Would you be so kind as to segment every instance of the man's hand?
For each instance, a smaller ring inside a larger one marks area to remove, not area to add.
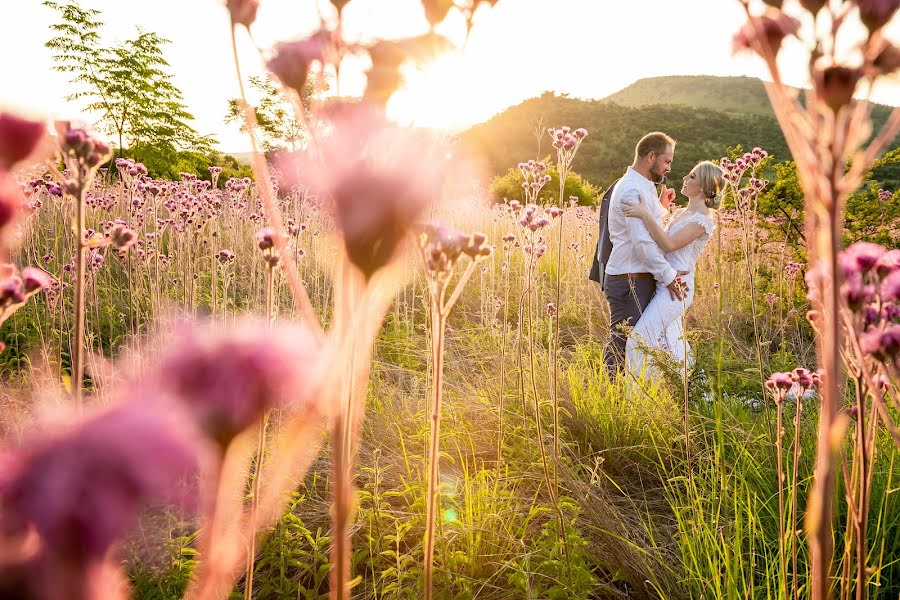
[[[676,277],[667,287],[673,300],[683,301],[689,289],[686,283],[681,279],[681,275],[688,274],[683,271],[679,271]]]
[[[662,207],[668,209],[676,197],[676,193],[674,189],[669,188],[668,189],[664,183],[661,187],[661,192],[659,200]]]

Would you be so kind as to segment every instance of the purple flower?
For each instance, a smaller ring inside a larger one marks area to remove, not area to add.
[[[389,124],[365,106],[342,105],[333,112],[332,122],[334,127],[328,139],[322,140],[315,152],[285,156],[282,160],[285,172],[300,174],[301,182],[330,201],[336,225],[342,236],[347,257],[367,279],[393,259],[406,236],[424,209],[439,198],[447,180],[452,179],[459,166],[459,162],[450,163],[446,149],[428,132],[402,128]]]
[[[159,501],[188,505],[197,495],[187,489],[187,477],[198,469],[199,454],[191,436],[175,415],[153,404],[133,402],[100,414],[70,430],[34,439],[28,447],[16,453],[0,485],[3,508],[2,528],[6,533],[21,534],[31,529],[39,536],[39,560],[55,565],[53,574],[39,571],[32,573],[37,587],[54,585],[61,572],[66,572],[75,581],[90,576],[91,571],[106,560],[108,551],[134,524],[142,506]],[[56,597],[81,597],[75,589]]]
[[[886,361],[896,359],[900,353],[900,325],[896,324],[892,324],[883,330],[874,327],[861,335],[860,340],[860,346],[863,353],[871,355],[880,360]]]
[[[849,278],[853,275],[858,273],[863,275],[869,272],[886,252],[885,248],[877,244],[866,242],[856,242],[840,253],[839,261],[844,272],[844,276]]]
[[[776,403],[780,404],[789,390],[793,387],[794,381],[790,372],[776,372],[771,374],[769,378],[765,383],[765,387],[771,391]]]
[[[318,359],[322,351],[311,332],[303,328],[283,325],[273,330],[261,322],[245,321],[230,329],[219,329],[212,326],[192,326],[175,334],[178,340],[177,348],[162,362],[157,378],[160,385],[188,408],[207,435],[224,447],[239,433],[260,419],[267,410],[278,406],[309,413],[310,418],[318,418]]]
[[[900,6],[899,0],[854,0],[859,10],[860,19],[872,33],[889,22],[894,14]]]
[[[109,235],[110,235],[112,245],[123,253],[135,243],[137,237],[135,232],[126,225],[118,222],[112,229]]]
[[[876,263],[874,268],[879,278],[885,278],[890,274],[900,269],[900,249],[892,249],[881,256]]]
[[[836,113],[842,107],[850,103],[858,82],[864,73],[858,68],[851,68],[839,65],[833,65],[815,73],[816,88],[821,100]]]
[[[32,267],[28,267],[22,270],[23,285],[26,293],[33,293],[50,286],[54,280],[49,274],[41,269]]]
[[[755,45],[759,43],[770,49],[773,55],[777,55],[785,37],[796,34],[800,26],[800,21],[780,11],[770,11],[767,15],[753,16],[733,38],[733,51],[737,52],[747,49],[756,50]]]
[[[226,0],[226,4],[231,16],[232,23],[236,25],[241,24],[248,28],[255,20],[259,4],[259,0]]]
[[[317,60],[321,62],[324,58],[323,52],[322,35],[316,34],[309,38],[293,42],[280,42],[275,47],[273,56],[267,63],[267,68],[286,86],[293,89],[302,97],[306,81],[311,64]]]
[[[895,302],[900,301],[900,269],[896,269],[882,281],[880,289],[881,298],[883,302]]]

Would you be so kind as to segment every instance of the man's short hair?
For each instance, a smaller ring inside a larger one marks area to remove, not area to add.
[[[635,155],[635,159],[644,157],[652,151],[658,155],[664,153],[670,145],[674,151],[676,141],[665,133],[659,132],[651,132],[642,137],[636,146]]]

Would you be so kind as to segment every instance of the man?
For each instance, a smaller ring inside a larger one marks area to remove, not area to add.
[[[608,216],[608,237],[613,246],[600,281],[610,307],[611,338],[604,355],[604,361],[611,377],[623,366],[627,333],[622,330],[622,325],[634,326],[653,297],[658,282],[667,288],[674,298],[683,299],[683,285],[676,272],[665,259],[663,252],[652,238],[640,219],[627,218],[622,211],[622,205],[643,201],[662,225],[662,201],[667,205],[673,200],[676,192],[665,188],[664,179],[670,170],[674,156],[675,140],[662,132],[653,132],[644,136],[636,146],[634,162],[615,186],[609,199]],[[656,185],[662,183],[662,199],[657,197]]]

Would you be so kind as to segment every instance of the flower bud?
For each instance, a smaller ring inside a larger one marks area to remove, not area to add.
[[[11,169],[14,164],[26,158],[36,147],[45,134],[45,127],[43,123],[23,119],[9,113],[3,112],[0,116],[0,169],[7,170]]]
[[[859,10],[860,19],[866,26],[871,33],[879,29],[889,22],[900,5],[896,0],[854,0]]]
[[[861,69],[847,67],[839,65],[833,65],[822,70],[816,77],[816,87],[820,99],[836,113],[844,106],[851,102],[858,82],[862,75]]]
[[[259,0],[226,0],[226,4],[231,16],[232,23],[236,25],[240,24],[248,28],[255,21],[257,12],[259,5]]]

